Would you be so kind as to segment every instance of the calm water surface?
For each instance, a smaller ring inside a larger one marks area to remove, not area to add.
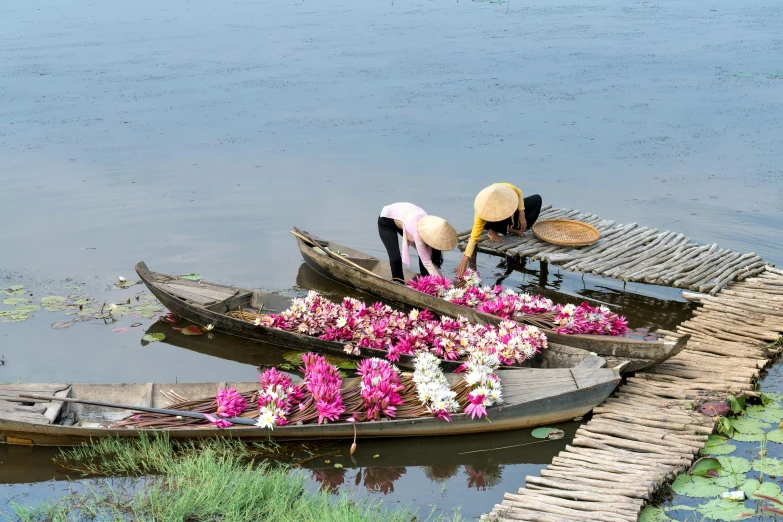
[[[349,293],[304,268],[288,229],[294,225],[378,255],[383,253],[374,222],[382,205],[409,200],[465,229],[470,225],[474,193],[490,182],[508,180],[558,206],[574,207],[615,219],[684,232],[696,240],[760,254],[772,262],[783,262],[783,129],[783,7],[779,2],[609,1],[587,4],[559,0],[505,3],[419,1],[391,2],[141,1],[126,5],[69,0],[0,4],[0,288],[23,283],[35,296],[67,294],[72,285],[99,301],[118,302],[144,291],[110,289],[119,274],[131,279],[134,262],[144,259],[152,269],[170,273],[198,272],[210,280],[298,295],[302,288],[316,288],[335,298]],[[141,346],[141,335],[170,328],[146,318],[125,334],[112,331],[137,319],[129,317],[112,326],[90,321],[61,331],[49,328],[62,314],[38,312],[25,322],[0,324],[0,380],[114,382],[255,380],[258,365],[282,362],[282,352],[218,335],[213,339],[179,337],[169,329],[165,342]],[[567,423],[565,440],[531,445],[529,431],[444,440],[361,443],[354,463],[345,457],[343,470],[319,461],[310,462],[312,481],[418,508],[449,510],[459,505],[469,518],[484,512],[549,462],[579,424]],[[560,302],[588,299],[608,304],[628,315],[633,326],[673,327],[690,313],[676,291],[552,271],[542,288],[536,263],[508,275],[502,284],[538,291]],[[52,450],[0,447],[0,499],[31,500],[59,495],[67,485],[64,473],[51,465]],[[479,270],[488,281],[504,276],[496,261],[482,255]],[[459,260],[456,252],[446,255],[449,268]]]

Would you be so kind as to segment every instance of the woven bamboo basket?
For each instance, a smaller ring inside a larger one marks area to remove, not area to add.
[[[564,219],[551,219],[538,222],[532,226],[532,230],[535,236],[544,241],[554,244],[564,246],[586,246],[595,243],[600,237],[600,232],[594,227],[590,225],[579,221]]]

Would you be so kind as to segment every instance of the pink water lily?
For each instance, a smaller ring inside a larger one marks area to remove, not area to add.
[[[388,418],[395,418],[396,408],[404,403],[399,393],[405,388],[399,384],[399,370],[387,361],[376,358],[363,360],[359,365],[357,372],[361,377],[361,387],[362,405],[368,420],[380,420],[382,415]]]
[[[341,389],[342,379],[337,368],[329,364],[324,357],[313,353],[308,353],[301,355],[305,366],[299,369],[304,373],[304,387],[311,395],[318,413],[318,425],[328,421],[336,421],[345,410],[342,403]]]
[[[470,419],[480,418],[487,415],[487,411],[484,405],[485,400],[485,396],[482,394],[475,394],[470,393],[467,397],[469,402],[468,406],[464,408],[464,413],[472,418]]]
[[[212,415],[208,414],[204,414],[205,418],[211,422],[215,427],[222,429],[229,428],[232,424],[232,423],[222,418],[218,418]]]
[[[246,399],[240,395],[235,388],[229,388],[227,389],[221,389],[217,391],[215,402],[218,406],[216,414],[221,417],[235,417],[240,415],[246,408]]]

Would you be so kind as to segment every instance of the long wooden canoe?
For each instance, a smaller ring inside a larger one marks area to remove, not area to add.
[[[227,315],[227,311],[244,310],[268,313],[280,312],[290,307],[291,299],[281,295],[242,288],[205,282],[198,282],[178,277],[150,271],[144,262],[139,262],[135,268],[138,275],[149,289],[170,312],[194,324],[202,326],[212,325],[216,331],[259,342],[259,350],[267,349],[262,343],[292,349],[306,350],[324,354],[356,359],[374,357],[385,358],[386,351],[367,348],[362,348],[360,356],[356,357],[344,353],[344,343],[319,339],[315,337],[269,327],[257,326],[237,318]],[[524,365],[542,368],[571,368],[589,356],[588,351],[551,343],[548,348]],[[413,357],[403,354],[396,365],[404,369],[412,369]],[[462,363],[444,360],[441,364],[445,371],[453,371]],[[619,366],[623,361],[611,358],[606,361],[612,366]]]
[[[242,392],[258,390],[258,382],[223,383],[75,384],[61,383],[0,385],[0,442],[43,446],[76,444],[107,436],[133,437],[140,429],[110,428],[110,424],[130,415],[133,411],[58,401],[48,402],[6,402],[3,397],[19,398],[19,394],[34,394],[164,408],[170,405],[163,393],[171,390],[189,400],[213,396],[218,388],[232,387]],[[523,368],[499,372],[505,398],[503,406],[488,408],[489,423],[484,419],[470,419],[464,414],[454,414],[450,423],[431,417],[357,423],[358,438],[439,436],[480,433],[529,427],[565,421],[584,415],[607,398],[620,381],[620,374],[615,368],[597,368],[585,364],[581,367],[569,369],[543,369]],[[172,438],[182,439],[227,436],[251,440],[279,439],[284,440],[345,439],[353,437],[353,424],[346,422],[335,422],[322,425],[309,424],[278,427],[273,430],[257,427],[235,425],[228,429],[205,427],[167,430]],[[447,378],[453,381],[462,377],[448,373]],[[345,379],[342,385],[349,386],[351,380]]]
[[[343,245],[320,239],[296,228],[296,240],[305,262],[319,273],[337,282],[376,296],[384,300],[430,310],[439,314],[454,317],[465,316],[470,322],[484,324],[499,324],[500,318],[423,293],[407,286],[391,282],[391,271],[388,262]],[[592,335],[565,335],[545,328],[545,333],[550,343],[569,346],[593,352],[607,359],[610,365],[619,360],[630,361],[626,371],[636,371],[652,367],[679,353],[686,345],[690,335],[684,335],[675,342],[639,340],[627,337]],[[418,274],[405,269],[405,276],[408,280]]]

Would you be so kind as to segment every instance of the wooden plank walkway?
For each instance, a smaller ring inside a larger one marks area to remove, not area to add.
[[[499,521],[516,520],[546,522],[595,520],[605,522],[623,522],[636,520],[641,509],[660,488],[689,467],[714,427],[713,419],[692,410],[697,403],[726,399],[728,395],[745,391],[753,394],[753,382],[776,353],[767,343],[779,339],[783,329],[783,272],[766,265],[761,272],[731,285],[716,296],[683,292],[685,299],[701,302],[692,318],[676,328],[676,332],[661,332],[668,336],[687,333],[693,335],[686,350],[652,370],[630,377],[614,396],[595,409],[593,418],[578,430],[574,439],[539,476],[527,476],[526,487],[504,495],[504,500],[481,519]]]
[[[502,244],[488,241],[486,234],[480,238],[477,250],[494,255],[531,259],[561,265],[568,270],[610,277],[627,282],[636,282],[684,288],[714,295],[731,282],[738,281],[757,275],[764,271],[765,262],[755,253],[744,254],[721,248],[716,244],[700,245],[682,234],[650,228],[633,223],[625,225],[577,210],[554,208],[547,206],[542,209],[539,221],[556,218],[567,218],[591,224],[601,232],[601,239],[592,245],[577,248],[556,246],[540,240],[530,232],[523,237],[508,236]],[[464,250],[471,230],[459,232],[459,248]]]

